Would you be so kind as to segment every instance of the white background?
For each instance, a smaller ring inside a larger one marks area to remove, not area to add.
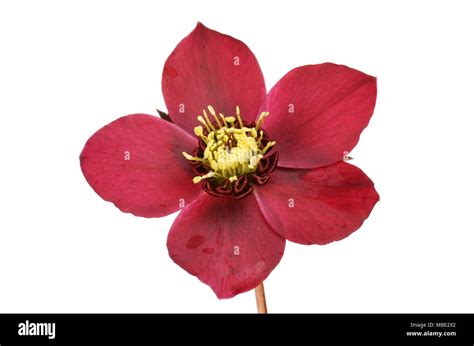
[[[165,110],[160,88],[163,63],[176,44],[194,28],[196,21],[245,41],[259,59],[269,89],[283,74],[296,66],[327,61],[345,64],[378,77],[378,99],[374,116],[352,155],[355,163],[373,179],[382,198],[363,227],[345,240],[325,246],[306,246],[289,243],[282,261],[265,283],[270,312],[474,312],[472,196],[474,110],[473,93],[474,67],[472,2],[400,1],[307,1],[238,1],[1,1],[0,7],[0,312],[255,312],[253,291],[229,300],[217,300],[211,289],[173,263],[166,252],[166,236],[176,214],[160,219],[144,219],[125,214],[99,198],[84,180],[79,165],[79,155],[86,140],[99,128],[122,115],[138,112],[154,114],[155,106]]]

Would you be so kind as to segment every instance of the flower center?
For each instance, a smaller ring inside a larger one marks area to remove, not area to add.
[[[198,138],[199,146],[194,150],[192,155],[183,152],[184,157],[189,160],[197,176],[193,178],[194,183],[203,183],[203,189],[214,195],[232,195],[237,198],[243,197],[251,192],[252,182],[262,185],[268,181],[269,175],[274,168],[278,157],[277,153],[267,155],[276,142],[270,140],[262,127],[264,120],[270,113],[262,112],[258,118],[256,123],[248,124],[242,120],[239,107],[237,105],[235,116],[226,116],[221,113],[217,114],[212,106],[208,106],[208,110],[211,116],[203,109],[203,115],[198,116],[197,120],[204,126],[195,127],[194,132]]]

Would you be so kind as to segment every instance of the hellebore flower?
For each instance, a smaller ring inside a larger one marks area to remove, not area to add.
[[[181,267],[211,287],[219,298],[229,298],[258,286],[278,264],[283,254],[286,240],[304,244],[324,244],[343,239],[359,228],[370,213],[379,198],[371,180],[358,168],[345,162],[344,155],[352,150],[372,116],[376,100],[376,79],[355,69],[330,63],[303,66],[290,70],[267,94],[262,73],[254,55],[244,43],[231,37],[209,29],[199,23],[195,29],[178,44],[165,63],[162,79],[162,91],[169,115],[159,112],[163,119],[147,114],[135,114],[122,117],[100,129],[88,140],[80,156],[81,168],[86,179],[100,197],[115,204],[121,211],[144,217],[161,217],[182,209],[170,230],[167,243],[170,257]]]

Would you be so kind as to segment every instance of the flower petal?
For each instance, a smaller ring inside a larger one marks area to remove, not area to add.
[[[120,118],[107,125],[95,133],[87,142],[80,156],[81,166],[84,175],[91,186],[104,200],[112,202],[122,211],[145,217],[160,217],[179,210],[185,203],[189,203],[199,194],[200,188],[192,182],[193,174],[187,161],[182,155],[183,151],[191,151],[196,145],[195,140],[184,131],[176,126],[151,115],[135,114]]]
[[[343,161],[326,167],[307,170],[277,168],[266,185],[255,191],[259,205],[265,217],[274,230],[290,241],[305,244],[326,244],[330,242],[343,239],[359,228],[370,213],[379,198],[371,180],[358,168]]]
[[[240,107],[242,118],[253,121],[266,92],[263,76],[257,60],[248,47],[242,42],[232,37],[207,28],[199,22],[194,30],[178,44],[165,63],[162,79],[162,89],[166,105],[173,122],[191,133],[198,124],[196,118],[208,105],[212,105],[216,111],[221,112],[227,116],[234,115],[236,106]]]
[[[230,298],[238,294],[254,288],[266,278],[279,262],[284,252],[285,240],[273,232],[261,214],[253,194],[241,200],[224,197],[217,198],[204,193],[182,211],[175,221],[169,234],[167,244],[170,256],[178,265],[210,286],[219,298]]]
[[[283,77],[270,91],[259,111],[269,111],[270,115],[265,121],[264,126],[271,138],[277,142],[275,149],[280,152],[279,166],[297,168],[313,168],[332,164],[341,160],[346,152],[350,152],[357,143],[361,132],[367,125],[373,113],[376,100],[376,79],[357,70],[342,65],[326,64],[302,66],[292,70]]]

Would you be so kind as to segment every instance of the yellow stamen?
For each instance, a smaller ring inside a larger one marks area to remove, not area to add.
[[[203,159],[198,157],[193,157],[193,156],[186,153],[187,152],[182,152],[182,154],[187,160],[194,161],[203,161]]]
[[[211,172],[208,173],[202,176],[197,176],[193,178],[193,182],[195,183],[198,183],[205,179],[211,178],[215,176],[215,173],[211,171]]]
[[[228,180],[232,183],[238,180],[239,177],[253,172],[257,169],[258,164],[268,150],[275,145],[275,142],[269,142],[262,148],[261,141],[264,135],[262,130],[259,130],[264,120],[269,114],[268,112],[262,112],[258,119],[255,127],[249,128],[244,126],[240,112],[240,108],[236,106],[236,117],[232,116],[225,116],[221,113],[216,113],[212,106],[208,106],[207,109],[214,118],[218,127],[213,126],[205,110],[203,110],[203,116],[198,116],[198,120],[203,126],[197,126],[194,130],[194,133],[203,140],[206,145],[202,158],[193,156],[183,152],[183,156],[187,159],[193,161],[200,161],[203,165],[209,169],[209,173],[193,178],[194,183],[202,182],[205,179],[216,179],[221,181]],[[204,135],[204,130],[204,125],[208,132],[207,136]],[[235,122],[237,117],[238,123]]]
[[[231,124],[229,125],[233,128],[234,127],[235,117],[229,116],[227,117],[225,117],[225,119],[226,123]]]
[[[236,114],[238,118],[239,124],[241,128],[243,127],[243,123],[240,115],[240,110],[239,106],[236,106]]]
[[[272,142],[268,142],[264,149],[262,151],[264,155],[268,150],[268,149],[276,144],[276,142],[274,141]]]
[[[209,126],[212,130],[212,131],[216,131],[216,130],[212,123],[209,119],[207,114],[205,110],[203,110],[203,114],[206,121]]]
[[[251,130],[251,134],[253,138],[256,138],[258,136],[257,132],[255,128],[252,128]]]
[[[202,126],[198,126],[194,128],[194,132],[196,136],[201,138],[206,144],[207,142],[207,137],[205,137],[203,132],[203,128]]]
[[[226,128],[228,128],[227,121],[226,123],[225,116],[221,113],[219,113],[220,118],[221,118],[223,123]]]
[[[211,114],[214,118],[220,129],[222,126],[222,124],[221,124],[219,119],[214,109],[211,105],[208,105],[208,109]]]
[[[261,126],[264,120],[269,114],[269,112],[262,112],[259,117],[257,121],[256,126],[255,125],[256,131],[257,129],[258,131]]]
[[[198,116],[197,119],[197,120],[205,126],[208,131],[208,133],[212,132],[210,128],[202,116]]]

